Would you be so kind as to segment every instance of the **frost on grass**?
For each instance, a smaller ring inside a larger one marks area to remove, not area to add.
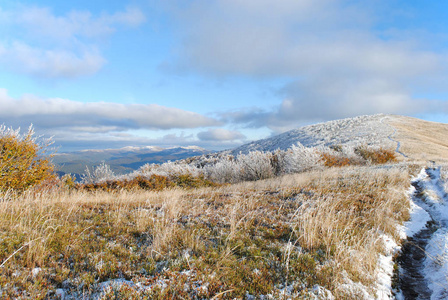
[[[299,143],[307,147],[313,147],[337,145],[341,144],[353,146],[360,145],[381,145],[384,147],[393,147],[397,146],[387,138],[393,133],[393,129],[382,120],[388,116],[379,114],[381,115],[376,115],[362,116],[338,120],[307,126],[292,130],[274,137],[257,141],[240,147],[231,152],[235,155],[242,153],[247,153],[251,151],[274,151],[278,149],[285,150]]]
[[[84,179],[85,184],[115,182],[117,186],[123,187],[118,181],[125,182],[131,182],[137,178],[147,180],[157,176],[173,182],[184,182],[183,178],[207,180],[217,183],[234,183],[261,180],[292,173],[299,173],[329,167],[339,167],[351,165],[365,165],[391,163],[395,161],[396,155],[394,151],[383,147],[360,144],[307,147],[299,143],[285,150],[278,149],[272,152],[267,152],[255,150],[247,153],[240,153],[235,156],[225,152],[205,155],[172,162],[171,161],[161,164],[146,164],[138,170],[129,174],[116,177],[105,164],[94,169],[92,174],[87,168],[87,173]]]
[[[186,175],[195,178],[202,177],[208,180],[221,183],[233,183],[271,178],[280,175],[303,172],[320,168],[324,166],[331,167],[338,166],[387,163],[395,160],[395,143],[389,138],[394,132],[392,127],[386,124],[387,116],[383,115],[373,115],[340,120],[303,127],[271,138],[251,143],[231,151],[224,151],[161,164],[147,164],[131,174],[116,176],[103,164],[97,167],[92,171],[86,169],[85,183],[101,182],[116,180],[132,180],[137,177],[149,178],[154,175],[161,176],[171,179]]]
[[[395,236],[395,223],[405,219],[406,203],[402,196],[408,184],[406,174],[392,169],[380,169],[364,167],[323,170],[213,188],[186,190],[175,189],[158,192],[139,191],[114,193],[73,191],[48,194],[26,194],[16,201],[0,204],[0,262],[4,260],[32,238],[39,241],[23,248],[0,269],[0,286],[5,297],[28,299],[36,299],[61,295],[68,299],[80,296],[90,299],[115,297],[125,299],[166,299],[182,297],[186,299],[210,299],[216,296],[225,299],[242,298],[252,296],[256,299],[306,298],[353,299],[366,293],[375,298],[378,282],[378,259],[385,249],[379,233]],[[33,277],[34,268],[40,268],[39,272]]]

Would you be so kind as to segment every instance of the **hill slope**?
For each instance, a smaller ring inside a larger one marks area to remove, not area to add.
[[[295,144],[300,143],[305,146],[309,147],[322,146],[327,146],[341,144],[353,144],[357,143],[364,144],[369,144],[393,145],[388,136],[393,135],[394,129],[383,120],[391,117],[384,115],[370,115],[331,121],[302,127],[284,133],[273,137],[253,142],[234,149],[232,153],[236,154],[240,153],[246,153],[253,150],[268,151],[273,151],[277,149],[285,150]]]
[[[230,151],[232,154],[247,153],[254,150],[265,151],[284,150],[298,143],[308,147],[355,144],[376,145],[396,149],[399,153],[399,159],[448,161],[448,124],[425,121],[420,119],[402,116],[378,114],[337,120],[301,127],[270,138],[259,140],[242,146]]]
[[[416,160],[425,160],[444,161],[444,162],[448,161],[448,124],[426,121],[415,118],[400,116],[387,116],[387,123],[396,129],[396,133],[392,138],[400,143],[400,151],[406,155],[411,159]]]

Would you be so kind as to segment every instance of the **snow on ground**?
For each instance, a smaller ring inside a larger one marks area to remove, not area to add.
[[[426,176],[422,175],[422,181],[427,189],[425,207],[438,227],[437,231],[433,234],[426,248],[427,257],[425,261],[425,265],[424,270],[429,286],[433,293],[431,299],[448,299],[448,196],[445,191],[443,186],[444,182],[441,178],[440,168],[436,169],[427,169]]]
[[[411,201],[410,216],[410,220],[405,223],[399,235],[404,239],[408,237],[412,237],[413,236],[424,228],[425,228],[427,222],[431,220],[431,218],[428,212],[418,205]],[[411,194],[413,194],[415,190],[413,186],[410,190]]]
[[[439,228],[433,235],[426,248],[427,256],[424,269],[429,287],[433,292],[431,299],[448,299],[448,228]]]
[[[393,256],[399,251],[399,247],[393,238],[383,234],[382,237],[385,248],[385,255],[380,255],[379,262],[379,271],[377,275],[377,283],[378,281],[377,289],[377,298],[375,299],[382,300],[392,299],[392,279],[394,271],[394,267]]]
[[[431,300],[448,299],[448,196],[444,187],[446,183],[442,177],[440,168],[424,168],[420,173],[413,181],[413,185],[417,187],[410,190],[412,194],[418,193],[420,197],[412,197],[411,208],[411,216],[410,221],[406,222],[402,230],[403,237],[412,237],[425,228],[426,224],[431,221],[435,223],[436,230],[431,236],[425,249],[425,259],[422,272],[431,291]],[[398,295],[396,299],[402,299],[402,296]]]

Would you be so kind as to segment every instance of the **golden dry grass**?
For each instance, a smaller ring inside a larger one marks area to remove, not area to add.
[[[400,116],[387,116],[384,121],[397,130],[395,136],[394,134],[393,139],[401,143],[400,151],[409,157],[409,159],[419,161],[428,161],[430,160],[444,162],[448,162],[448,124],[426,121],[415,118]],[[400,155],[399,159],[404,159]]]
[[[407,202],[405,192],[409,184],[407,172],[395,169],[379,169],[372,167],[353,167],[318,171],[220,187],[189,190],[174,189],[159,192],[127,191],[112,193],[102,192],[62,191],[37,195],[29,193],[0,203],[0,284],[3,297],[38,299],[55,297],[55,289],[62,288],[72,295],[90,297],[99,291],[99,284],[110,279],[121,278],[154,287],[142,290],[121,286],[103,295],[104,300],[111,296],[134,299],[209,298],[224,299],[243,298],[246,294],[279,296],[282,287],[290,286],[297,297],[305,297],[316,284],[327,289],[338,297],[351,297],[337,287],[348,278],[364,284],[373,295],[378,255],[382,252],[380,234],[385,233],[396,238],[396,225],[407,218]],[[38,275],[33,275],[32,270],[37,267],[42,268]],[[166,289],[159,286],[161,280],[167,284]]]

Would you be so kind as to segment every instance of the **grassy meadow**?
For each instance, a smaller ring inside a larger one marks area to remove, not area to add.
[[[398,239],[395,226],[408,218],[408,203],[405,192],[409,186],[409,175],[403,169],[367,167],[341,167],[283,176],[270,179],[215,187],[190,189],[172,188],[160,191],[122,190],[113,192],[60,189],[43,192],[28,192],[4,200],[0,205],[0,285],[3,298],[45,299],[58,297],[57,291],[76,298],[127,299],[240,299],[250,296],[270,296],[274,299],[281,299],[286,292],[295,299],[306,298],[318,292],[317,286],[329,291],[338,299],[353,299],[356,289],[344,290],[344,282],[361,282],[373,296],[375,290],[378,255],[384,251],[380,234],[385,233]],[[101,283],[120,278],[124,284],[113,284],[103,289]]]
[[[92,170],[87,169],[83,182],[77,184],[70,175],[59,178],[54,175],[50,158],[42,155],[46,147],[33,138],[32,128],[25,135],[0,126],[0,298],[5,299],[365,299],[377,296],[380,258],[385,253],[384,236],[400,243],[397,226],[409,218],[409,203],[406,192],[409,187],[411,166],[396,163],[395,151],[362,145],[354,147],[307,148],[299,145],[285,151],[265,152],[256,151],[236,157],[212,155],[159,165],[145,165],[137,172],[124,176],[115,176],[108,166],[103,164]]]

